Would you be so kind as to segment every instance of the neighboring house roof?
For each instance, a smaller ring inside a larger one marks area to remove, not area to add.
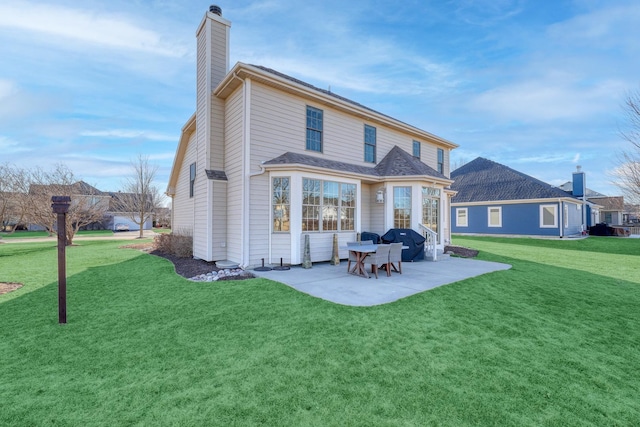
[[[450,187],[459,193],[452,198],[452,203],[485,202],[514,200],[562,198],[574,198],[565,191],[525,174],[485,158],[479,157],[454,171],[450,175],[454,182]]]
[[[601,209],[605,211],[624,211],[625,209],[623,196],[614,196],[610,197],[605,196],[601,197],[589,197],[588,201],[596,204],[601,206]]]
[[[299,153],[287,152],[271,160],[264,162],[263,166],[276,165],[300,165],[338,171],[344,173],[350,173],[362,175],[367,175],[380,178],[389,177],[427,176],[450,182],[450,180],[443,175],[406,152],[397,146],[394,146],[380,162],[375,167],[362,166]]]
[[[586,188],[585,194],[587,198],[592,197],[607,197],[607,196],[603,194],[593,190]],[[572,194],[573,190],[573,185],[572,181],[569,181],[559,186],[559,188],[569,193],[570,194]]]
[[[49,188],[55,188],[59,190],[64,189],[66,193],[71,194],[81,195],[102,196],[107,196],[108,194],[103,192],[92,186],[83,181],[79,181],[69,185],[62,185],[54,184],[48,185],[38,184],[34,184],[30,186],[29,191],[31,193],[46,193]]]

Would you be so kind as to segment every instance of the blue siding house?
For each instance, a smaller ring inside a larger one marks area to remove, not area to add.
[[[580,235],[586,228],[586,212],[583,201],[565,191],[501,164],[480,157],[451,172],[451,179],[455,180],[450,188],[458,193],[452,198],[451,211],[452,233],[461,234],[549,236],[562,237]],[[574,172],[574,184],[584,183],[584,174],[576,177]]]

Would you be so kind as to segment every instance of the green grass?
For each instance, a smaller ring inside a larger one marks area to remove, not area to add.
[[[45,231],[16,231],[12,233],[4,232],[0,232],[0,239],[13,239],[34,238],[38,238],[47,237],[50,235]]]
[[[152,231],[156,233],[164,233],[168,234],[172,232],[173,231],[169,228],[153,228]]]
[[[49,237],[49,234],[45,231],[17,231],[13,233],[8,233],[0,232],[0,239],[17,239],[34,238],[38,238]],[[113,236],[113,231],[109,230],[82,230],[77,232],[76,236],[83,236],[104,237]]]
[[[68,325],[57,325],[56,249],[53,244],[0,244],[0,280],[26,283],[20,290],[0,296],[0,425],[185,425],[270,425],[371,426],[448,425],[580,426],[635,425],[640,417],[640,273],[640,240],[598,238],[570,241],[507,239],[455,238],[454,243],[479,249],[481,259],[511,263],[514,268],[449,285],[382,306],[362,308],[340,306],[299,293],[283,285],[263,279],[207,283],[190,282],[175,275],[169,261],[118,246],[124,242],[92,241],[68,248]]]

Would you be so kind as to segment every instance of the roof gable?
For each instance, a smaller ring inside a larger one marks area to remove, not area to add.
[[[442,179],[447,179],[444,175],[419,160],[397,146],[394,146],[381,161],[377,164],[375,168],[377,175],[382,176],[430,176]]]
[[[480,202],[489,201],[516,200],[560,198],[572,197],[566,192],[530,176],[503,165],[484,158],[479,157],[474,160],[453,171],[450,176],[454,181],[450,188],[458,192],[456,196],[452,198],[452,203]]]

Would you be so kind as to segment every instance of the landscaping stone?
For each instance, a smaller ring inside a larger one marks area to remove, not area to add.
[[[240,268],[235,268],[233,269],[222,269],[218,271],[214,271],[204,274],[202,274],[189,278],[189,280],[197,282],[212,282],[222,280],[245,279],[252,278],[256,277],[252,274],[247,272]]]

